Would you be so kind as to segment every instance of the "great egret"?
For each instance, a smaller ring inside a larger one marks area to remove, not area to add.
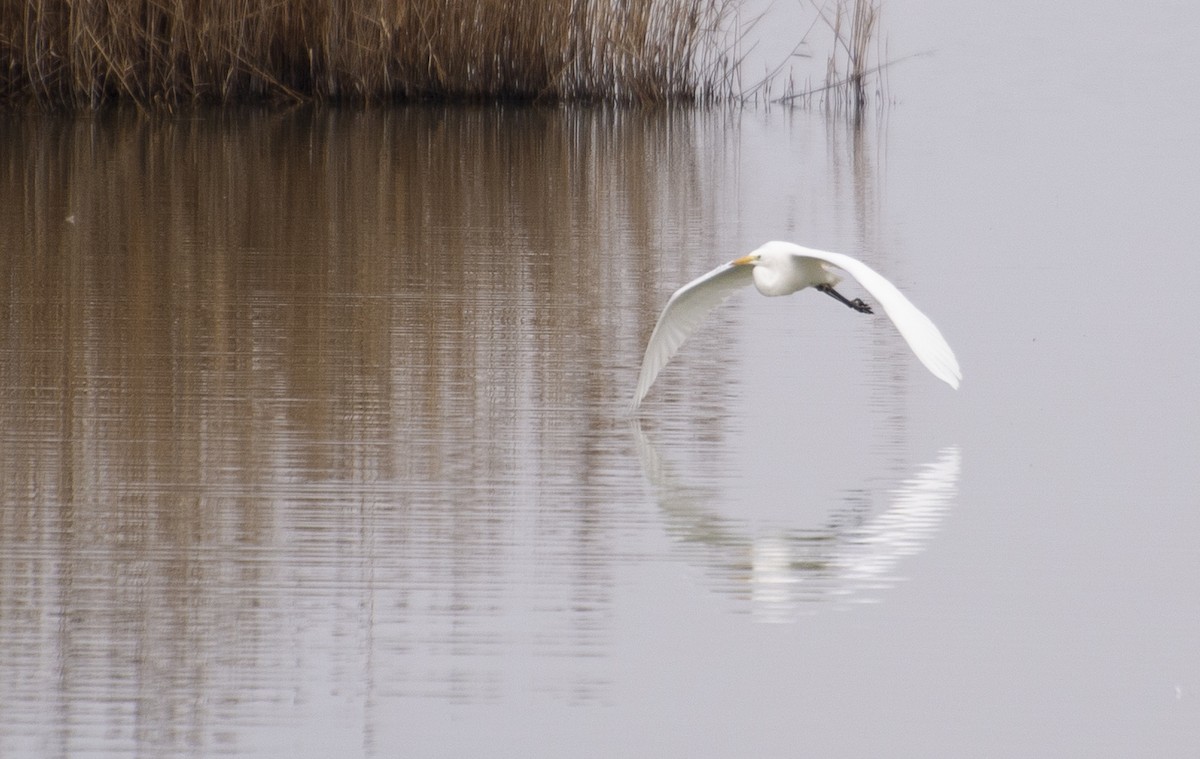
[[[760,293],[767,296],[784,296],[812,286],[860,313],[873,313],[870,306],[859,299],[849,300],[833,289],[842,279],[838,270],[850,275],[879,303],[920,361],[937,377],[957,389],[962,375],[955,356],[935,325],[891,283],[864,263],[847,255],[808,248],[787,242],[771,241],[750,253],[713,270],[678,289],[667,302],[653,331],[646,349],[632,406],[637,408],[660,372],[709,311],[721,303],[737,288],[753,282]]]

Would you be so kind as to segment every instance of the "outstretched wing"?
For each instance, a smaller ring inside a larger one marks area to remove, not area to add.
[[[957,389],[962,378],[960,367],[952,350],[932,321],[918,309],[888,280],[864,263],[847,255],[796,246],[802,251],[795,254],[823,260],[843,270],[857,281],[879,304],[891,319],[918,359],[937,377]]]
[[[636,408],[647,393],[660,372],[710,311],[725,300],[733,291],[752,282],[753,264],[727,263],[681,287],[671,296],[659,317],[646,348],[632,406]]]

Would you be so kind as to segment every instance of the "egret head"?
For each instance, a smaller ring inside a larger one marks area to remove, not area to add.
[[[825,279],[818,260],[811,261],[796,255],[791,244],[774,242],[764,245],[744,256],[734,260],[732,264],[738,266],[751,265],[753,269],[753,281],[759,292],[767,296],[777,296],[788,295]]]

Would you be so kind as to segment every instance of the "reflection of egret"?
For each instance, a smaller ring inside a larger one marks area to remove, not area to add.
[[[643,471],[655,491],[668,531],[684,546],[703,549],[695,554],[726,592],[749,599],[757,616],[768,621],[787,621],[805,604],[815,602],[871,602],[878,592],[900,580],[897,568],[903,558],[922,552],[956,499],[961,457],[958,446],[946,447],[930,462],[889,490],[888,505],[880,512],[863,520],[857,497],[837,505],[824,527],[774,529],[765,534],[752,534],[745,525],[721,515],[713,504],[717,492],[688,485],[678,479],[636,422],[632,428]]]
[[[891,283],[864,263],[846,255],[807,248],[790,243],[776,241],[767,243],[751,253],[719,267],[685,285],[672,295],[659,318],[646,349],[633,403],[635,408],[648,392],[656,377],[710,310],[719,304],[737,288],[753,282],[762,295],[774,296],[788,295],[808,287],[814,287],[859,312],[873,313],[869,305],[857,298],[851,301],[833,289],[842,279],[838,270],[850,275],[880,304],[920,361],[936,376],[957,389],[962,375],[954,354],[932,321],[920,311]]]

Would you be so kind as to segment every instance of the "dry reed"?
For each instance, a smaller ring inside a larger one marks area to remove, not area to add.
[[[733,77],[722,37],[732,0],[271,0],[0,0],[0,104],[31,101],[52,106],[95,107],[111,101],[134,101],[142,105],[274,99],[365,102],[436,99],[665,101],[709,99],[727,94]]]
[[[819,87],[806,87],[798,92],[793,88],[778,101],[808,105],[820,103],[832,112],[846,112],[856,119],[860,117],[868,101],[867,90],[871,77],[883,71],[889,63],[870,65],[871,50],[875,39],[880,10],[880,0],[835,0],[832,10],[812,0],[812,4],[819,18],[833,34],[833,48],[826,60],[825,84]]]

